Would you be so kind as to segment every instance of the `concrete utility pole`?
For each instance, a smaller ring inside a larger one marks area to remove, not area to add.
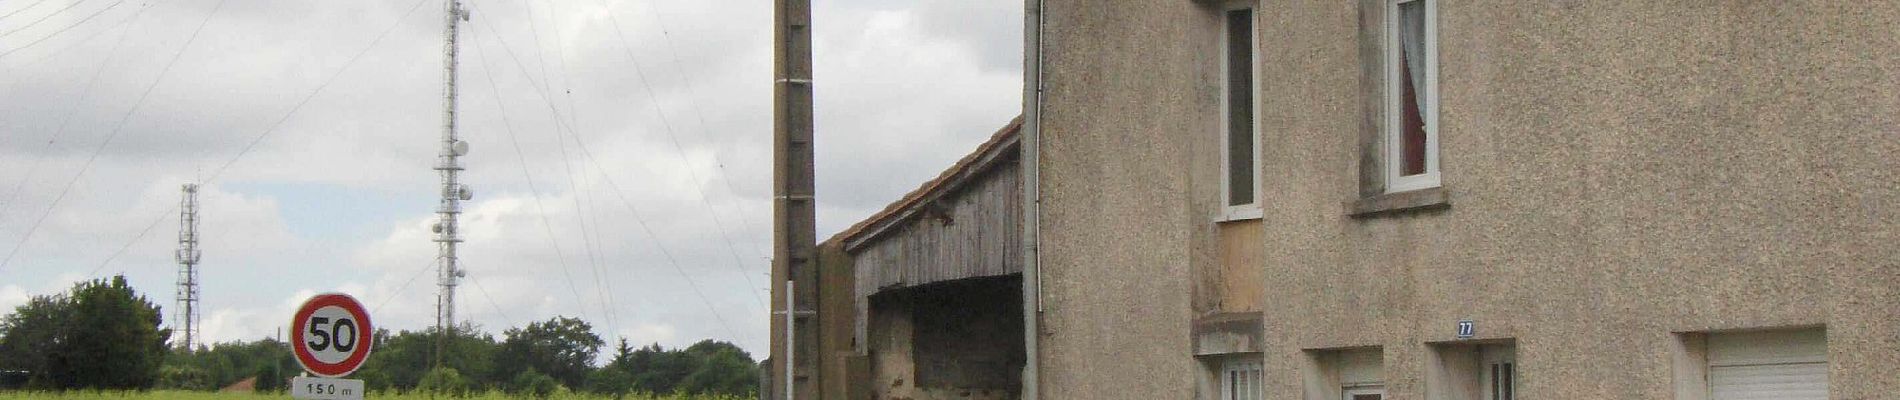
[[[810,7],[809,0],[775,0],[775,93],[774,196],[775,226],[772,283],[784,282],[784,286],[774,285],[773,307],[783,318],[773,318],[771,353],[774,397],[790,400],[817,399],[822,379],[818,367],[818,316],[814,314],[819,289],[815,246],[813,121]],[[798,342],[793,338],[808,338]]]

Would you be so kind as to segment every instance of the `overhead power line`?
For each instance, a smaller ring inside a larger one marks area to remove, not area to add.
[[[425,272],[430,271],[438,259],[432,258],[426,263],[414,274],[393,292],[384,295],[382,299],[371,309],[371,314],[375,314],[381,310],[383,306],[399,296],[403,292],[417,279]]]
[[[701,186],[701,179],[695,171],[664,109],[660,106],[659,97],[652,87],[652,81],[648,78],[633,52],[611,9],[598,3],[615,29],[616,37],[640,81],[644,90],[672,144],[676,154],[680,158],[682,169],[686,171],[694,189],[703,205],[707,207],[709,216],[713,219],[714,225],[732,257],[735,271],[739,273],[747,284],[747,291],[762,310],[767,308],[755,289],[759,287],[752,281],[751,274],[745,271],[744,262],[737,252],[737,247],[726,230],[724,222]]]
[[[33,177],[39,171],[40,167],[49,155],[51,146],[61,138],[80,107],[90,95],[95,85],[116,56],[131,28],[129,24],[121,33],[119,39],[107,54],[105,60],[101,61],[98,66],[68,110],[58,126],[46,141],[30,166],[9,194],[6,202],[0,202],[0,221],[4,221],[7,214]]]
[[[65,7],[41,16],[40,18],[14,29],[0,33],[0,39],[10,35],[30,28],[48,19],[53,16],[74,8],[86,0],[77,0]],[[112,5],[115,6],[124,0],[120,0]]]
[[[0,54],[0,59],[13,53],[36,45],[48,39],[61,34],[79,25],[83,24],[104,13],[120,5],[125,0],[120,0],[111,4],[104,8],[97,10],[81,19],[26,44],[6,51]],[[1,38],[8,34],[0,34]]]
[[[10,17],[21,12],[39,5],[47,1],[48,0],[39,0],[35,2],[23,7],[14,10],[4,15],[0,15],[0,20]]]
[[[368,44],[354,55],[335,72],[307,94],[281,117],[251,140],[235,155],[225,162],[203,181],[206,185],[215,182],[227,169],[246,155],[265,139],[277,131],[286,122],[345,72],[391,33],[401,26],[402,20],[406,19],[429,0],[417,0],[407,12],[379,34]],[[101,263],[94,271],[101,269],[144,237],[170,214],[178,210],[174,207],[163,213],[116,252]]]
[[[657,2],[648,2],[655,25],[660,29],[673,69],[682,82],[687,91],[689,102],[697,119],[702,135],[710,135],[711,129],[705,117],[697,89],[696,81],[687,77],[670,34],[670,30],[666,24],[666,18],[662,15]],[[728,192],[736,199],[741,197],[733,182],[731,174],[716,150],[711,155]],[[736,211],[745,227],[755,226],[743,207],[739,207]],[[755,257],[764,258],[764,252],[755,246],[750,247]],[[618,20],[610,16],[610,20],[618,30]]]
[[[122,19],[116,23],[112,23],[112,27],[101,28],[101,30],[95,30],[79,40],[73,40],[64,46],[52,51],[47,51],[37,59],[33,59],[24,63],[18,63],[11,67],[7,70],[18,70],[34,64],[43,63],[61,55],[65,55],[66,51],[83,44],[88,44],[101,35],[121,27],[126,27],[137,20],[144,13],[144,9],[149,9],[153,6],[157,6],[164,0],[154,0],[154,1],[139,7],[139,11]],[[12,89],[21,82],[28,82],[27,77],[20,74],[10,74],[13,78],[13,82],[8,83],[8,89]]]
[[[167,77],[170,70],[195,41],[206,25],[221,7],[225,0],[220,0],[193,31],[188,39],[164,66],[152,83],[146,87],[134,103],[133,107],[128,109],[105,139],[93,151],[78,171],[53,200],[46,210],[27,230],[20,240],[9,252],[5,259],[0,259],[0,271],[4,269],[33,235],[44,220],[55,211],[60,203],[96,160],[100,153],[116,139],[132,116],[138,111],[155,88]]]
[[[684,270],[679,264],[677,259],[664,245],[657,234],[640,214],[638,208],[626,198],[624,192],[593,156],[578,135],[559,118],[555,118],[557,125],[557,131],[562,131],[574,137],[577,143],[583,143],[580,147],[583,155],[597,170],[602,172],[603,180],[628,209],[637,223],[648,236],[654,239],[653,243],[672,267],[678,272],[699,299],[704,303],[708,310],[729,334],[736,338],[737,334],[718,311],[698,285]],[[531,85],[535,84],[525,65],[507,44],[505,40],[496,35],[502,46],[517,65],[518,69],[527,79]],[[543,92],[536,89],[536,93],[549,108],[555,108],[554,102]],[[489,30],[492,36],[494,32],[493,27],[485,23],[478,23],[477,25]]]
[[[499,306],[499,304],[490,293],[486,290],[484,286],[480,285],[478,280],[472,275],[468,277],[468,279],[488,301],[500,317],[506,322],[514,320]]]
[[[517,137],[508,118],[504,100],[500,94],[487,62],[481,41],[470,35],[476,45],[476,53],[478,60],[483,66],[482,70],[496,101],[500,116],[513,148],[518,157],[523,175],[529,188],[531,197],[550,244],[553,248],[565,279],[576,299],[577,306],[583,318],[586,318],[585,302],[571,274],[569,265],[561,248],[560,242],[554,233],[539,196],[539,192],[528,166],[528,162],[521,148]],[[608,307],[603,302],[602,307],[604,313]]]

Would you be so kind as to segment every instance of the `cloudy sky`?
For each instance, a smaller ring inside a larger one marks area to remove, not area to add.
[[[439,193],[435,162],[442,110],[442,1],[435,0],[0,0],[0,255],[0,308],[9,311],[32,295],[56,293],[80,280],[122,273],[172,318],[180,184],[201,181],[202,335],[212,341],[251,340],[277,334],[298,302],[316,292],[342,291],[366,302],[381,327],[411,331],[433,323],[435,246],[426,234]],[[466,270],[457,312],[491,332],[559,315],[584,317],[604,336],[679,347],[707,337],[734,341],[762,357],[767,339],[765,300],[770,248],[771,8],[770,0],[467,0],[474,17],[463,32],[460,133],[472,146],[464,177],[477,191],[464,216]],[[820,238],[828,236],[875,211],[939,172],[1019,112],[1020,1],[1014,0],[814,0]]]

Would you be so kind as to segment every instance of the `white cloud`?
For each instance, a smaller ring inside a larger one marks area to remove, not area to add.
[[[30,299],[30,295],[22,288],[17,285],[0,286],[0,313],[11,313],[14,309],[27,303]]]

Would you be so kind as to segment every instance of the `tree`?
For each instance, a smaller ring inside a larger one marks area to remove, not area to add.
[[[394,334],[381,329],[374,333],[376,348],[354,376],[365,381],[366,387],[371,390],[404,390],[417,387],[425,372],[437,366],[437,351],[438,339],[447,351],[441,352],[439,366],[455,369],[465,379],[480,379],[496,383],[490,371],[497,345],[491,335],[479,333],[476,326],[465,324],[445,333],[432,328],[425,331],[404,331]]]
[[[471,385],[456,369],[447,367],[437,367],[429,370],[421,379],[415,388],[419,392],[454,396],[459,397],[467,395],[471,389]]]
[[[697,360],[696,368],[678,384],[678,390],[694,394],[746,395],[756,391],[758,372],[750,356],[734,344],[710,340],[704,340],[688,348],[685,352]]]
[[[297,371],[299,368],[286,343],[267,338],[250,342],[224,342],[201,347],[193,352],[175,349],[166,357],[159,387],[168,389],[215,390],[246,379],[257,378],[256,389],[266,390],[279,385],[287,375],[284,371]],[[203,371],[205,378],[204,385],[185,385],[192,381],[175,379],[171,371],[188,371],[192,370]]]
[[[50,367],[58,348],[67,340],[72,307],[72,302],[65,294],[51,296],[35,296],[0,321],[0,370],[17,371],[26,371],[25,382],[28,387],[39,389],[53,389],[61,387],[54,380]]]
[[[495,355],[495,369],[491,379],[498,381],[511,381],[518,375],[530,369],[542,372],[568,387],[581,387],[603,342],[598,336],[591,332],[591,325],[577,318],[556,317],[547,321],[531,323],[526,327],[510,329],[504,332],[505,339]]]
[[[509,383],[510,393],[517,395],[544,399],[548,398],[562,389],[562,385],[554,378],[530,368],[516,375]]]
[[[603,371],[620,371],[631,377],[635,391],[664,394],[669,393],[747,395],[755,392],[759,371],[749,354],[731,343],[707,340],[684,349],[667,350],[655,343],[635,350],[631,348],[622,339],[615,355]],[[596,372],[603,380],[609,377],[603,372]],[[590,386],[590,391],[605,393]]]
[[[80,282],[65,296],[36,297],[0,323],[0,349],[9,367],[29,371],[29,386],[44,389],[92,388],[97,389],[147,389],[157,384],[171,331],[158,328],[162,321],[160,308],[134,291],[121,274],[112,278]]]
[[[169,389],[194,390],[208,390],[214,388],[210,373],[201,368],[189,366],[166,365],[161,367],[158,387]]]
[[[617,399],[623,398],[632,392],[634,388],[633,382],[635,377],[622,368],[604,367],[596,370],[589,374],[584,387],[585,391],[598,395],[607,396]]]
[[[288,378],[284,372],[286,370],[276,363],[268,363],[259,366],[254,374],[255,379],[253,388],[255,392],[272,393],[284,390],[288,384]]]
[[[691,355],[679,350],[666,350],[657,344],[652,344],[634,352],[633,368],[637,386],[640,390],[651,393],[673,393],[681,382],[697,368],[697,361]]]
[[[590,373],[584,387],[588,392],[601,395],[611,396],[617,399],[624,397],[635,389],[635,378],[632,367],[634,352],[624,337],[618,340],[615,354],[608,364]]]

